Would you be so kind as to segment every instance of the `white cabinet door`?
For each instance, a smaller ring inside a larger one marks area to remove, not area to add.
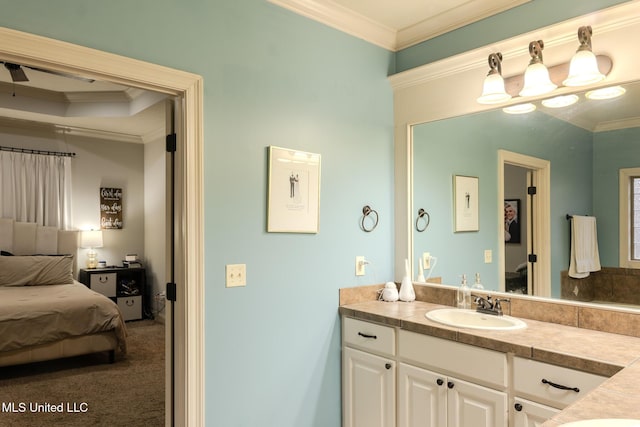
[[[446,426],[447,377],[430,371],[401,363],[398,368],[398,419],[399,427],[439,427]]]
[[[343,427],[395,427],[395,361],[387,359],[347,347],[343,348]]]
[[[556,414],[561,410],[520,398],[515,398],[514,407],[514,427],[540,427],[545,422]]]
[[[508,426],[507,394],[454,378],[449,378],[447,383],[448,389],[447,403],[448,419],[448,427],[504,427]]]

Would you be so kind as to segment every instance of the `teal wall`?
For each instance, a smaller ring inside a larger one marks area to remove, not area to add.
[[[640,167],[640,128],[630,128],[615,131],[601,132],[594,134],[594,173],[593,177],[594,199],[594,214],[597,218],[598,224],[598,239],[601,264],[605,266],[619,266],[619,176],[619,169]]]
[[[206,421],[209,426],[339,427],[340,423],[340,325],[337,310],[339,288],[393,280],[393,120],[392,91],[386,78],[394,58],[390,52],[260,0],[204,0],[72,1],[1,1],[0,25],[196,73],[204,76],[205,308],[205,365]],[[267,148],[270,144],[322,154],[320,232],[312,235],[266,233]],[[247,288],[226,289],[224,285],[225,263],[247,263]],[[358,228],[362,207],[368,204],[380,213],[380,223],[375,231],[367,234]],[[363,255],[371,261],[366,277],[355,278],[355,255]]]
[[[470,50],[487,45],[528,32],[592,12],[601,9],[626,2],[623,0],[532,0],[524,4],[483,20],[400,51],[396,56],[396,71],[400,72]],[[597,32],[594,36],[594,48],[597,44]]]
[[[559,296],[560,271],[567,269],[569,257],[567,213],[590,214],[592,209],[592,195],[591,182],[593,149],[591,133],[539,112],[518,116],[508,115],[498,110],[423,124],[414,127],[414,207],[424,207],[431,215],[431,224],[424,233],[415,233],[414,247],[417,254],[427,251],[439,259],[432,275],[442,278],[445,284],[458,284],[464,272],[470,281],[476,273],[481,273],[483,285],[488,289],[497,289],[498,277],[498,263],[484,264],[484,249],[491,249],[497,258],[498,242],[497,218],[504,214],[497,211],[498,162],[497,149],[503,149],[551,161],[551,224],[552,296]],[[479,177],[479,214],[480,226],[478,232],[453,233],[453,174]]]

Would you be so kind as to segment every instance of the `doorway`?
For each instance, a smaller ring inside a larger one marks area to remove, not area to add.
[[[176,301],[173,307],[170,303],[167,312],[167,322],[176,322],[175,351],[167,350],[167,359],[172,361],[174,384],[167,384],[167,389],[175,392],[175,412],[167,411],[167,425],[199,426],[204,424],[204,386],[203,353],[204,349],[203,270],[202,159],[203,132],[202,121],[202,80],[200,76],[128,58],[5,28],[0,28],[0,60],[64,73],[77,75],[161,93],[177,98],[175,129],[177,144],[175,155],[175,193],[176,207],[173,218],[176,226],[174,272],[176,287]]]
[[[498,244],[499,256],[499,277],[501,290],[522,293],[526,282],[526,293],[538,296],[550,296],[551,283],[550,224],[550,161],[503,150],[498,150],[498,210],[499,234],[498,241],[505,244]],[[507,240],[507,210],[515,207],[521,222],[517,242]],[[514,291],[519,288],[520,292]]]

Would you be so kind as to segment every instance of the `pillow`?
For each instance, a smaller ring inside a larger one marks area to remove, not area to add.
[[[13,254],[7,251],[1,250],[0,252],[0,256],[13,256]]]
[[[64,256],[10,256],[4,257],[0,256],[0,286],[16,286],[70,284],[73,283],[73,276],[72,272],[73,264],[73,255],[66,255]]]

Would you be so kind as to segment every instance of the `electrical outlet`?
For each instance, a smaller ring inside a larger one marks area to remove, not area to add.
[[[492,250],[487,249],[487,250],[484,251],[484,262],[487,263],[492,263]]]
[[[227,264],[226,267],[226,287],[235,287],[246,286],[246,264]]]
[[[423,261],[422,259],[423,265],[423,269],[427,269],[427,270],[431,268],[431,256],[429,252],[424,252],[423,255]]]
[[[356,256],[355,267],[355,275],[357,276],[361,276],[365,275],[365,257],[363,256]]]

